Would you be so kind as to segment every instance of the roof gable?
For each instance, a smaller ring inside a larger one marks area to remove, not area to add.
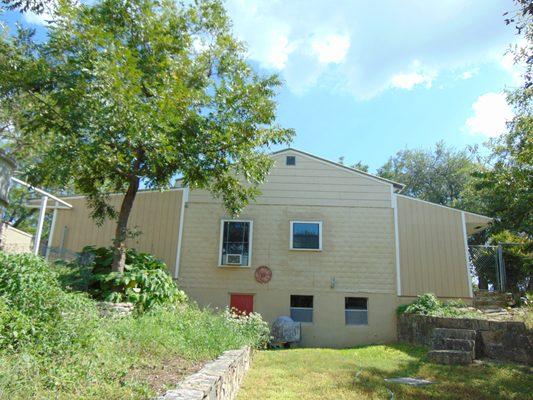
[[[328,160],[306,152],[297,149],[291,148],[287,148],[271,153],[272,156],[274,156],[292,152],[302,156],[319,162],[328,165],[332,167],[341,169],[378,182],[384,184],[393,186],[396,192],[400,192],[405,185],[384,178],[362,171],[349,167],[339,163]]]

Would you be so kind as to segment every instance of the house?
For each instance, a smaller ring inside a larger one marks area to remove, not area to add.
[[[0,225],[0,248],[5,252],[14,254],[31,252],[33,245],[33,235],[13,227],[7,223],[3,222]]]
[[[167,263],[173,275],[191,298],[203,306],[220,307],[233,306],[242,310],[260,312],[270,323],[279,316],[288,315],[302,323],[302,345],[339,347],[395,341],[396,337],[395,311],[398,305],[412,301],[417,295],[433,291],[438,297],[472,300],[472,286],[468,265],[467,236],[488,227],[489,218],[401,195],[402,185],[295,149],[286,149],[272,154],[275,163],[262,189],[262,194],[236,218],[227,215],[220,201],[213,198],[208,191],[177,188],[165,192],[145,191],[138,193],[130,220],[130,226],[139,228],[143,234],[129,241],[130,246],[155,254]],[[68,197],[71,210],[55,209],[51,242],[53,247],[78,251],[86,244],[109,246],[116,226],[111,222],[98,227],[91,221],[84,197]],[[111,200],[118,206],[122,195],[114,195]]]

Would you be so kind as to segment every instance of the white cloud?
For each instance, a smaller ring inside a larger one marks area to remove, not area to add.
[[[416,85],[424,84],[428,88],[430,88],[433,80],[431,76],[418,73],[407,73],[405,74],[398,74],[394,75],[391,79],[391,86],[397,88],[409,90],[413,89]]]
[[[470,70],[465,71],[459,75],[459,78],[465,80],[471,79],[471,78],[479,72],[479,68],[475,68]]]
[[[512,119],[513,115],[513,111],[506,101],[506,97],[504,93],[498,93],[490,92],[480,96],[472,105],[473,116],[467,119],[465,126],[466,130],[471,134],[478,135],[482,135],[488,137],[496,137],[506,131],[506,122]]]
[[[519,85],[523,83],[523,76],[525,65],[515,63],[515,57],[513,53],[523,51],[528,45],[527,41],[523,38],[511,46],[515,50],[512,52],[507,51],[500,59],[500,65],[503,69],[509,73],[513,80],[513,85]]]
[[[353,0],[337,0],[333,8],[330,2],[322,0],[290,1],[276,0],[227,0],[226,5],[234,26],[234,33],[248,44],[250,58],[264,68],[279,71],[289,89],[296,93],[303,93],[313,87],[324,87],[329,91],[343,91],[359,99],[369,99],[388,89],[412,90],[439,86],[446,77],[468,79],[474,75],[476,68],[485,63],[499,63],[507,45],[514,40],[513,30],[506,26],[501,19],[501,11],[508,8],[508,0],[495,0],[488,6],[485,0],[450,0],[427,7],[424,0],[407,0],[399,7],[396,0],[376,0],[372,2],[360,2],[355,6]],[[424,68],[413,66],[413,59],[419,59]]]
[[[311,47],[313,52],[317,57],[319,61],[326,64],[331,63],[339,64],[344,61],[350,46],[350,37],[347,35],[332,34],[324,36],[318,37],[311,41]]]
[[[51,22],[53,18],[53,12],[57,4],[56,0],[51,0],[53,1],[45,2],[44,11],[40,14],[36,14],[30,11],[23,13],[23,17],[27,23],[37,25],[48,25],[50,20]]]
[[[47,21],[51,20],[51,15],[47,13],[40,14],[36,14],[32,12],[27,12],[22,15],[27,23],[37,25],[47,25]]]

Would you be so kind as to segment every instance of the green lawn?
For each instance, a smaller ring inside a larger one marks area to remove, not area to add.
[[[237,400],[266,399],[293,400],[330,399],[389,399],[392,391],[396,399],[531,399],[533,391],[533,374],[529,367],[507,364],[486,363],[467,366],[445,366],[428,363],[425,359],[427,348],[399,344],[397,345],[379,345],[340,350],[330,349],[301,349],[260,351],[255,354],[252,367],[245,379]],[[382,379],[390,377],[416,377],[436,381],[431,385],[417,388],[399,384],[387,383]]]

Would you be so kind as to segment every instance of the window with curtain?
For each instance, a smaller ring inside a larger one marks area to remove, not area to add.
[[[222,221],[221,250],[221,258],[220,265],[249,266],[251,254],[252,221],[237,221],[225,220]]]

